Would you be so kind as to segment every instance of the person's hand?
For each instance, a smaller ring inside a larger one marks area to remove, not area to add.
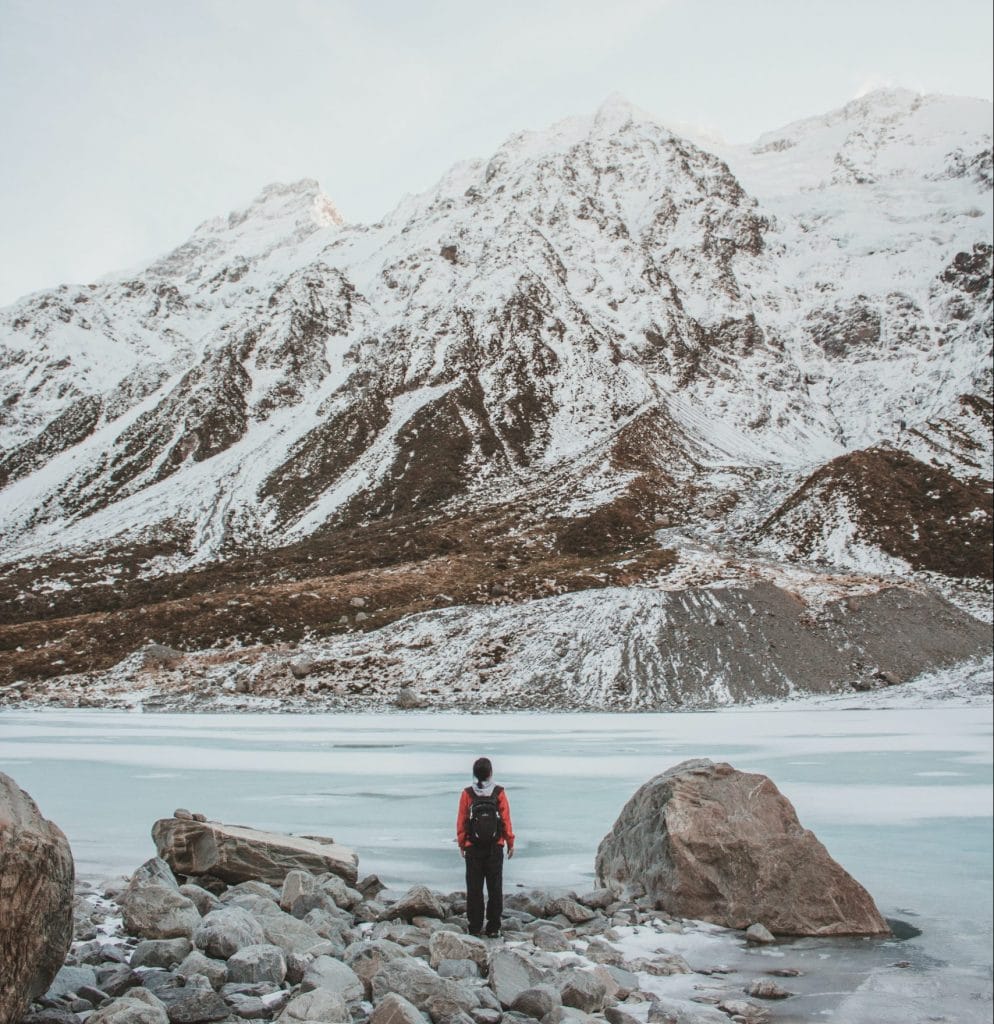
[[[466,857],[466,852],[465,848],[460,847],[460,853],[462,858],[465,859]]]
[[[508,859],[512,858],[514,854],[514,846],[510,844],[507,848],[507,855]]]

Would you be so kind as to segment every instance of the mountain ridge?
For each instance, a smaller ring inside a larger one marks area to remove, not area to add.
[[[653,532],[676,525],[715,548],[915,580],[928,573],[981,585],[989,579],[991,334],[990,130],[974,103],[900,92],[876,94],[761,137],[766,142],[708,152],[616,99],[591,116],[511,137],[490,159],[457,164],[432,190],[406,198],[377,225],[349,225],[313,180],[268,187],[244,209],[212,220],[142,273],[34,294],[0,312],[0,509],[10,608],[43,606],[23,584],[25,565],[50,581],[51,608],[75,607],[68,591],[104,592],[109,579],[138,594],[147,581],[260,557],[274,568],[295,545],[315,553],[331,537],[351,537],[371,559],[398,524],[423,551],[469,550],[490,520],[496,561],[586,557],[609,582],[635,554],[637,580],[668,570]],[[866,465],[895,467],[878,477],[901,494],[901,515],[942,537],[937,561],[886,521],[887,500],[869,499]],[[930,514],[935,486],[959,511],[950,523]],[[576,586],[579,567],[571,562],[556,585]]]

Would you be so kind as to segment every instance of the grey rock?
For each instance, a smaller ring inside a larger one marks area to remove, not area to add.
[[[215,909],[219,909],[222,905],[218,897],[198,884],[187,883],[180,886],[178,891],[194,904],[201,916],[205,915]]]
[[[362,981],[358,976],[347,964],[330,956],[319,956],[312,961],[305,972],[301,986],[303,992],[318,988],[338,994],[347,1002],[364,999],[365,989]]]
[[[436,969],[443,960],[471,960],[483,970],[487,969],[489,958],[488,946],[483,940],[451,931],[436,931],[431,936],[428,942],[431,966]]]
[[[226,982],[228,978],[228,969],[224,961],[208,957],[199,950],[192,950],[176,968],[176,974],[188,979],[196,975],[199,975],[206,978],[215,990],[220,989]]]
[[[298,869],[291,869],[284,879],[279,900],[280,908],[289,913],[295,899],[302,895],[308,895],[318,891],[318,879],[309,872]]]
[[[633,992],[638,991],[640,987],[637,976],[632,972],[624,968],[611,965],[603,965],[602,971],[612,979],[616,987],[615,993],[619,999],[625,999]],[[597,975],[601,975],[599,970]]]
[[[223,1020],[231,1014],[229,1009],[221,997],[208,984],[204,987],[195,987],[191,984],[163,993],[160,997],[165,1005],[168,1017],[172,1024],[197,1024],[197,1022],[206,1022]]]
[[[762,945],[771,944],[776,942],[775,936],[761,923],[757,922],[749,926],[745,931],[745,936],[748,943]]]
[[[321,989],[316,989],[296,996],[287,1003],[278,1020],[282,1024],[296,1024],[300,1022],[317,1021],[326,1024],[348,1024],[351,1019],[346,1003],[338,994]]]
[[[130,964],[133,968],[144,967],[158,967],[170,969],[182,962],[192,949],[192,945],[188,938],[177,938],[173,939],[156,939],[144,940],[137,945],[131,955]]]
[[[374,900],[386,887],[382,881],[374,874],[362,878],[356,884],[356,890],[360,893],[363,900]]]
[[[84,986],[95,986],[97,982],[97,975],[95,970],[88,966],[64,966],[58,970],[44,996],[48,1000],[57,1000],[77,992]]]
[[[475,961],[468,959],[444,959],[433,965],[440,977],[458,980],[472,979],[480,977],[480,968]]]
[[[203,919],[199,919],[193,935],[194,944],[209,957],[225,960],[244,947],[263,943],[267,940],[263,928],[253,916],[242,908],[229,906],[209,913]]]
[[[588,959],[595,963],[617,966],[621,966],[624,962],[624,957],[619,951],[602,940],[594,938],[589,942],[584,954]]]
[[[498,951],[491,956],[489,971],[489,985],[503,1008],[510,1008],[514,1001],[521,992],[542,983],[545,979],[545,974],[521,956],[512,952]]]
[[[157,643],[149,643],[140,649],[140,654],[142,666],[147,669],[172,669],[185,657],[182,652],[168,646]]]
[[[88,1019],[87,1024],[168,1024],[169,1018],[164,1004],[151,992],[142,988],[133,988],[124,995],[113,1000],[93,1013]]]
[[[760,1022],[768,1019],[769,1013],[764,1007],[746,1000],[722,1000],[718,1005],[718,1009],[729,1016],[736,1018],[742,1018],[748,1021]]]
[[[548,902],[546,909],[546,916],[550,917],[561,914],[572,924],[584,923],[596,917],[595,912],[574,900],[568,897],[559,897]]]
[[[391,907],[385,912],[390,918],[399,917],[409,922],[415,917],[445,918],[447,911],[446,905],[440,896],[425,886],[418,885],[411,888]]]
[[[395,959],[407,957],[408,953],[399,944],[387,939],[361,940],[351,944],[345,951],[344,960],[353,970],[363,983],[365,998],[370,999],[372,995],[372,979],[384,964]]]
[[[81,1018],[75,1013],[67,1009],[56,1007],[51,1007],[30,1015],[24,1018],[22,1024],[82,1024]]]
[[[141,985],[141,977],[129,966],[121,964],[97,970],[97,985],[111,997],[121,996],[131,988]]]
[[[747,994],[753,997],[771,1000],[778,1000],[790,997],[793,993],[783,988],[771,979],[756,979],[746,989]]]
[[[155,859],[136,872],[124,893],[120,896],[119,900],[125,931],[129,934],[148,939],[190,938],[201,920],[200,913],[192,901],[181,893],[167,866]],[[162,873],[148,870],[158,863],[166,870]]]
[[[561,993],[552,985],[544,984],[523,990],[515,999],[511,1005],[511,1009],[532,1018],[541,1020],[555,1008],[562,1005]]]
[[[229,983],[264,983],[278,986],[284,981],[287,971],[286,959],[282,949],[278,946],[266,943],[261,943],[243,947],[229,957],[227,964],[227,979]]]
[[[548,924],[544,924],[534,929],[532,933],[532,940],[537,948],[550,952],[565,952],[571,950],[572,946],[560,929]]]
[[[556,980],[564,1006],[570,1006],[587,1013],[595,1013],[603,1009],[606,992],[606,987],[603,981],[590,971],[570,969],[557,976]]]
[[[277,904],[280,899],[280,891],[267,883],[256,879],[249,879],[230,886],[220,897],[222,903],[228,902],[243,895],[249,895],[258,896]]]
[[[143,986],[161,998],[170,991],[183,986],[188,981],[176,972],[160,969],[145,969],[141,975]]]
[[[478,1005],[478,1001],[472,989],[465,987],[462,983],[442,978],[426,964],[414,958],[408,957],[387,961],[372,978],[372,992],[375,1003],[391,992],[397,992],[420,1009],[426,1010],[434,1021],[449,1017],[458,1012],[467,1012]]]
[[[604,1011],[605,1018],[609,1024],[641,1024],[640,1020],[616,1006],[607,1006]]]
[[[487,1007],[480,1007],[469,1012],[476,1024],[501,1024],[503,1015],[501,1010]]]
[[[598,1024],[598,1019],[574,1007],[564,1005],[556,1007],[542,1019],[542,1024]]]
[[[589,908],[597,910],[606,910],[609,906],[617,901],[617,896],[611,889],[602,887],[580,894],[577,898],[580,903]]]
[[[376,1005],[369,1019],[369,1024],[426,1024],[425,1019],[421,1011],[408,1000],[397,993],[387,993]]]

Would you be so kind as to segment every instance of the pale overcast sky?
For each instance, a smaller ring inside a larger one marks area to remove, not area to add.
[[[992,98],[991,0],[512,0],[491,4],[457,0],[0,0],[0,305],[32,290],[86,280],[145,261],[183,241],[200,221],[244,204],[269,182],[315,176],[349,221],[373,221],[388,211],[404,193],[426,189],[456,160],[488,155],[511,133],[591,111],[616,91],[664,121],[691,123],[741,142],[798,118],[828,111],[875,86],[900,85],[921,91]]]

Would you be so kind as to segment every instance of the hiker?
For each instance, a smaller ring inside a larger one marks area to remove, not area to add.
[[[489,937],[499,937],[503,904],[502,878],[504,847],[509,858],[513,857],[515,840],[507,797],[503,787],[494,784],[490,759],[481,756],[473,765],[474,784],[465,788],[461,794],[457,819],[457,843],[466,862],[467,913],[469,933],[475,936],[481,935],[486,921],[485,934]],[[484,912],[484,883],[487,890],[486,912]]]

